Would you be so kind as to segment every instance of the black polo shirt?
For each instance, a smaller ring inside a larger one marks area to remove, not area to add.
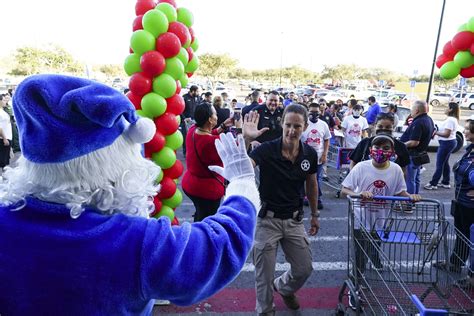
[[[260,184],[259,189],[261,201],[267,203],[267,209],[275,212],[288,213],[302,207],[304,185],[307,175],[317,173],[318,158],[316,151],[308,145],[304,144],[300,141],[300,150],[294,164],[282,156],[282,137],[278,138],[264,143],[251,152],[250,156],[260,168]]]
[[[432,138],[434,131],[434,124],[431,118],[425,113],[414,118],[412,122],[400,138],[400,142],[401,141],[405,143],[412,140],[420,142],[418,146],[413,148],[410,148],[409,151],[411,155],[422,152],[426,151],[428,147],[429,143]]]
[[[273,140],[278,138],[282,136],[282,129],[281,122],[283,110],[277,107],[272,114],[265,104],[255,107],[253,111],[256,111],[259,115],[258,130],[266,127],[270,129],[264,133],[255,140],[261,143]]]
[[[374,137],[365,138],[360,141],[356,148],[351,151],[349,158],[356,163],[358,163],[365,160],[369,160],[371,144]],[[402,168],[406,166],[410,163],[409,154],[405,144],[397,139],[394,139],[394,150],[397,156],[395,162],[397,164]]]

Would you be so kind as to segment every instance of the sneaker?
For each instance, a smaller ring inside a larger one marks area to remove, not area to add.
[[[348,304],[351,309],[355,311],[357,309],[356,304],[355,298],[354,297],[350,291],[348,291]],[[356,294],[357,296],[357,291]]]
[[[318,210],[320,210],[324,208],[322,201],[319,201],[318,204],[318,208],[317,206]]]
[[[288,308],[292,310],[296,310],[300,309],[300,305],[298,300],[295,294],[288,295],[286,296],[278,292],[278,291],[274,283],[273,284],[274,291],[278,293],[282,297],[283,301]]]
[[[414,213],[415,205],[411,204],[404,204],[402,208],[403,213],[408,214],[412,214]]]
[[[424,189],[429,190],[435,190],[439,188],[436,186],[434,186],[430,184],[426,184],[424,187]]]
[[[439,261],[434,263],[433,262],[433,267],[443,271],[447,271],[456,273],[460,273],[462,269],[461,266],[454,265],[445,261]]]
[[[451,185],[449,184],[440,184],[439,186],[446,189],[451,189]]]

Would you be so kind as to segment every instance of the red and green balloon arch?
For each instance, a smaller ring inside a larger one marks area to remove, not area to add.
[[[124,66],[125,72],[130,76],[128,97],[135,107],[139,115],[154,120],[157,130],[152,140],[145,145],[145,156],[151,159],[163,169],[157,181],[161,184],[160,193],[154,198],[155,210],[150,216],[158,217],[165,216],[169,217],[173,224],[179,224],[173,212],[182,203],[182,194],[177,187],[178,178],[183,174],[183,165],[176,157],[176,150],[183,145],[183,137],[179,130],[180,116],[184,109],[184,100],[180,95],[181,87],[188,85],[188,80],[199,67],[199,58],[194,54],[200,46],[192,28],[194,17],[188,9],[177,6],[175,0],[138,0],[135,6],[136,17],[133,22],[133,33],[130,40],[130,55],[125,59]]]
[[[442,54],[437,57],[436,65],[440,70],[440,76],[445,79],[453,79],[460,75],[465,78],[470,78],[474,77],[474,16],[468,22],[460,26],[456,35],[444,45]]]

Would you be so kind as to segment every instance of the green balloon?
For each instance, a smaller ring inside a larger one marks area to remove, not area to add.
[[[172,149],[168,147],[164,146],[163,149],[156,153],[152,153],[152,160],[159,166],[163,169],[167,169],[173,166],[176,160],[176,155]]]
[[[168,206],[163,204],[160,211],[159,212],[156,216],[158,218],[166,216],[167,217],[171,220],[169,221],[173,221],[174,217],[175,217],[173,209]]]
[[[161,182],[164,176],[164,173],[162,169],[160,172],[160,173],[157,178],[156,181],[157,184]]]
[[[167,18],[169,23],[176,22],[177,20],[177,14],[176,10],[173,6],[168,3],[163,2],[163,3],[158,4],[155,8],[165,14]]]
[[[181,116],[180,115],[176,115],[176,119],[178,123],[179,126],[181,123]]]
[[[164,73],[166,73],[173,77],[176,81],[177,80],[183,75],[184,71],[184,66],[180,59],[177,57],[174,57],[166,59],[166,67],[164,71]]]
[[[460,51],[455,55],[453,60],[456,65],[461,68],[466,68],[471,66],[473,61],[473,57],[469,51]]]
[[[450,62],[446,62],[440,69],[440,74],[443,79],[447,79],[448,80],[456,78],[459,74],[460,70],[460,67],[456,65],[457,64],[453,61],[448,61]]]
[[[194,19],[193,15],[190,10],[180,7],[182,8],[178,8],[177,13],[177,20],[182,23],[186,25],[188,27],[192,27],[193,23],[194,23]]]
[[[191,47],[195,53],[198,50],[199,46],[199,42],[197,38],[195,36],[193,43],[192,42]]]
[[[157,93],[166,99],[174,95],[176,91],[176,82],[174,78],[168,74],[167,73],[163,73],[157,77],[153,80],[153,91]]]
[[[145,30],[136,30],[132,35],[130,43],[130,47],[132,48],[134,53],[141,55],[146,52],[149,51],[155,50],[156,40],[154,36],[149,32]]]
[[[197,56],[198,55],[194,55],[193,57],[186,66],[185,69],[186,72],[189,73],[193,73],[198,69],[199,65],[199,60]]]
[[[142,110],[146,113],[148,117],[154,118],[159,116],[166,112],[167,105],[166,101],[163,97],[156,93],[152,92],[150,92],[143,97],[141,101],[141,106]]]
[[[181,46],[180,51],[176,57],[181,61],[184,66],[186,66],[188,63],[189,55],[186,49],[182,47]]]
[[[168,199],[163,199],[162,201],[163,205],[169,206],[169,207],[173,209],[177,207],[182,203],[183,197],[181,191],[178,189],[177,189],[172,197]]]
[[[468,27],[467,22],[466,24],[462,24],[458,29],[458,32],[461,32],[469,30],[468,29]]]
[[[124,69],[126,73],[130,76],[134,74],[134,73],[141,72],[142,70],[140,66],[140,55],[135,53],[133,53],[126,57],[124,64]]]
[[[182,74],[184,75],[180,77],[179,80],[181,84],[181,88],[182,86],[183,88],[187,86],[189,81],[189,79],[187,75],[188,74]],[[177,117],[179,117],[178,115]]]
[[[183,137],[181,131],[180,132],[179,130],[174,133],[165,137],[166,141],[166,146],[174,150],[176,150],[182,146],[183,142]]]
[[[143,23],[143,28],[152,34],[156,38],[161,34],[167,32],[168,28],[168,19],[164,13],[158,10],[150,10],[143,16],[142,25]]]
[[[466,23],[467,27],[467,30],[471,31],[469,32],[474,32],[474,17],[471,17],[469,21],[469,22]]]
[[[142,117],[146,117],[152,119],[152,117],[148,115],[150,114],[142,110],[136,110],[137,115],[141,116]]]

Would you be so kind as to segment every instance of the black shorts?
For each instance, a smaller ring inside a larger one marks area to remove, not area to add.
[[[3,141],[1,141],[0,144],[0,168],[2,168],[8,165],[9,165],[10,159],[10,157],[11,145],[5,146],[3,143]],[[11,144],[11,140],[10,143]]]

